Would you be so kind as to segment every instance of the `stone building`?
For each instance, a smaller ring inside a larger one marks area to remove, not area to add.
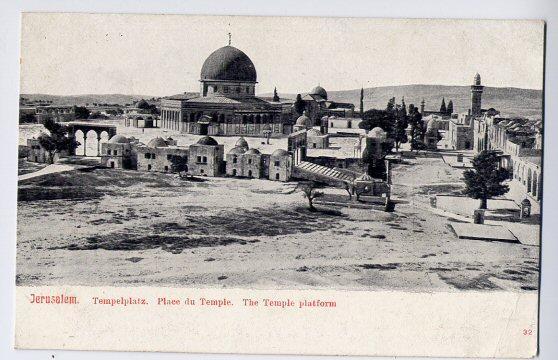
[[[451,147],[456,150],[471,150],[473,147],[473,119],[470,111],[465,113],[453,114],[450,119],[447,134]]]
[[[157,127],[158,121],[158,116],[150,114],[127,114],[124,119],[124,123],[126,127],[146,128],[150,128]]]
[[[330,135],[328,134],[322,134],[319,130],[312,128],[314,129],[309,129],[307,132],[307,144],[308,148],[313,149],[324,149],[329,147],[329,141]]]
[[[276,149],[271,155],[269,161],[269,179],[272,180],[281,181],[285,182],[290,180],[292,175],[293,167],[293,160],[291,155],[286,150],[280,149]]]
[[[277,136],[292,133],[292,125],[290,117],[285,115],[281,103],[266,100],[255,96],[255,89],[257,82],[257,75],[255,67],[251,59],[242,51],[229,45],[214,51],[205,61],[201,69],[199,94],[195,95],[185,93],[161,99],[161,127],[187,133],[206,135],[267,136]]]
[[[61,106],[49,105],[47,106],[36,106],[36,118],[38,123],[41,123],[50,118],[56,122],[66,122],[75,120],[75,106]]]
[[[361,134],[365,134],[365,130],[360,128],[359,126],[362,120],[359,118],[339,117],[335,116],[324,116],[321,120],[321,130],[323,133],[334,134],[352,134],[356,135]]]
[[[225,173],[224,162],[224,146],[218,144],[214,138],[207,136],[203,136],[196,143],[189,146],[188,173],[195,176],[211,176],[213,177],[221,175]]]
[[[46,149],[42,147],[38,138],[42,135],[47,135],[42,133],[36,138],[27,139],[26,154],[27,160],[31,162],[42,163],[50,163],[50,156]],[[60,151],[62,152],[55,153],[52,160],[55,162],[59,160],[62,157],[68,156],[69,152],[67,151]]]
[[[481,115],[482,105],[482,95],[484,87],[481,84],[481,76],[477,73],[474,78],[474,83],[471,87],[471,106],[470,108],[472,116],[477,116]]]
[[[109,168],[128,169],[137,169],[137,153],[132,149],[132,145],[136,143],[135,139],[129,139],[122,135],[115,135],[107,142],[101,143],[101,164]]]
[[[465,113],[453,114],[452,115],[449,121],[448,133],[447,134],[453,149],[458,150],[473,150],[475,146],[474,132],[475,134],[475,119],[481,116],[486,112],[492,113],[491,110],[495,111],[494,109],[484,110],[482,108],[482,95],[484,87],[481,84],[481,79],[479,74],[477,73],[474,78],[474,82],[471,86],[471,102],[469,110]]]
[[[170,172],[172,168],[171,158],[174,156],[179,156],[186,157],[190,163],[189,155],[189,147],[177,146],[176,141],[171,138],[165,139],[158,137],[150,140],[147,145],[141,144],[137,144],[133,147],[133,151],[136,153],[137,163],[137,170],[144,171],[166,172]],[[190,172],[190,164],[188,164],[187,172]]]
[[[308,116],[311,120],[311,126],[320,126],[321,119],[325,116],[336,116],[342,118],[353,118],[355,114],[354,111],[355,104],[332,101],[328,100],[328,93],[324,88],[318,85],[311,90],[308,94],[302,97],[305,104],[305,109],[308,113]]]

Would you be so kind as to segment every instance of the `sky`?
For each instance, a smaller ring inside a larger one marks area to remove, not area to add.
[[[520,20],[439,20],[350,18],[221,16],[37,13],[27,13],[22,15],[21,50],[21,92],[60,95],[99,94],[127,94],[161,96],[199,90],[200,71],[204,61],[212,52],[228,43],[228,32],[232,34],[232,45],[244,51],[254,62],[258,77],[257,93],[270,93],[276,86],[280,93],[304,93],[319,84],[328,90],[345,90],[370,87],[415,84],[470,85],[476,72],[480,73],[485,86],[542,89],[544,54],[544,25],[542,21]]]

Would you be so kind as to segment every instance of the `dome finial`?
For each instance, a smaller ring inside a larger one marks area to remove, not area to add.
[[[231,43],[232,39],[231,41],[232,36],[231,32],[228,32],[228,45],[231,46]]]

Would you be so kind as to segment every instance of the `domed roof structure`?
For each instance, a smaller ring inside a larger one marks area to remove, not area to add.
[[[107,142],[112,143],[128,143],[130,142],[129,139],[122,135],[118,134],[116,135],[115,135]]]
[[[307,133],[308,136],[321,136],[322,134],[319,130],[312,128],[308,130]]]
[[[379,127],[375,127],[368,133],[368,137],[375,138],[385,138],[386,134],[384,130]]]
[[[201,80],[237,81],[250,82],[256,82],[257,76],[256,70],[254,65],[250,58],[245,53],[238,49],[229,45],[220,48],[213,52],[205,61],[201,70]]]
[[[148,142],[147,146],[152,148],[161,147],[167,147],[168,145],[166,141],[162,138],[161,137],[157,137],[152,139]]]
[[[207,145],[216,146],[218,145],[217,141],[213,138],[209,136],[204,136],[197,141],[197,144],[202,145]]]
[[[319,86],[314,87],[309,94],[312,95],[318,95],[322,97],[323,99],[327,100],[327,91],[322,87],[318,85]]]
[[[253,149],[249,149],[248,152],[247,150],[245,154],[253,154],[251,155],[261,154],[259,150],[252,148]]]
[[[297,118],[295,125],[296,126],[300,126],[309,127],[310,125],[310,118],[304,114]]]
[[[235,146],[227,153],[230,154],[235,154],[239,155],[245,153],[246,151],[247,150],[243,147],[239,146]]]
[[[240,137],[237,141],[235,145],[235,147],[242,147],[248,149],[249,147],[248,143],[247,142],[244,137]]]
[[[279,157],[286,156],[290,156],[290,155],[286,150],[282,149],[277,149],[270,155],[273,157]]]

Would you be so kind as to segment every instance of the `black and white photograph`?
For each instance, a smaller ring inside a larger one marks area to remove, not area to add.
[[[543,187],[543,155],[545,132],[544,89],[546,23],[542,20],[436,19],[104,13],[22,12],[21,19],[19,106],[17,153],[17,228],[15,252],[15,348],[36,349],[323,355],[530,357],[537,353]]]
[[[56,15],[25,14],[23,18],[22,61],[19,132],[17,285],[131,285],[317,289],[464,291],[475,290],[538,291],[543,132],[542,105],[543,22],[451,21],[273,18],[195,17],[188,16]],[[366,32],[368,41],[360,43],[357,34]],[[456,33],[463,38],[458,44],[450,41]]]

